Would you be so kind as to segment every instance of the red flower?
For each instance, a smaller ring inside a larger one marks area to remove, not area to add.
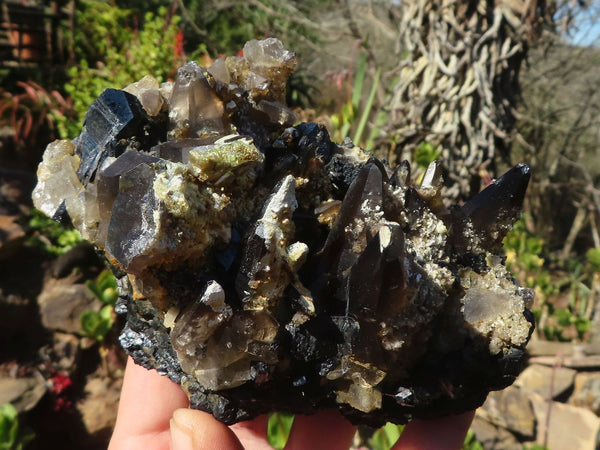
[[[68,377],[61,374],[57,374],[51,377],[52,386],[51,389],[53,403],[53,407],[54,411],[59,412],[66,412],[70,411],[73,405],[71,400],[67,398],[67,391],[72,384],[72,380]]]
[[[52,384],[51,392],[57,395],[61,394],[72,385],[72,380],[64,375],[58,374],[51,378]]]
[[[53,406],[53,410],[56,412],[67,412],[71,410],[73,405],[71,400],[69,400],[63,397],[57,397],[54,402]]]
[[[175,39],[174,48],[174,52],[175,56],[181,58],[185,56],[184,53],[184,37],[183,33],[181,29],[178,29]]]

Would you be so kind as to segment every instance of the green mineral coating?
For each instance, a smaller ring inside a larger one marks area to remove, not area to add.
[[[200,181],[216,181],[224,175],[238,167],[251,163],[260,164],[264,161],[264,155],[252,144],[242,140],[238,140],[233,142],[220,145],[210,149],[203,149],[191,150],[189,155],[191,165],[200,171],[196,175]]]
[[[193,176],[189,173],[189,169],[185,164],[166,162],[167,170],[157,174],[154,184],[154,189],[156,197],[161,200],[167,211],[175,217],[182,218],[195,215],[199,213],[204,213],[207,208],[213,208],[212,205],[215,201],[212,194],[212,191],[206,188],[200,189],[195,182]]]

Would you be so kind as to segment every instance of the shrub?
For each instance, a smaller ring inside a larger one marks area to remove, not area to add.
[[[82,2],[82,7],[78,12],[79,31],[75,37],[81,62],[68,70],[69,79],[64,88],[71,97],[78,119],[69,124],[61,138],[71,138],[79,134],[85,114],[89,106],[103,90],[109,87],[121,88],[151,73],[160,83],[173,78],[177,69],[184,61],[182,35],[179,28],[179,17],[170,13],[165,7],[160,7],[156,14],[149,12],[144,15],[141,25],[137,24],[128,11],[100,1],[88,0]],[[203,52],[203,47],[197,50],[192,56]]]

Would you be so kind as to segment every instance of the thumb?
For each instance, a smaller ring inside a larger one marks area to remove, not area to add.
[[[208,413],[196,410],[188,409],[176,409],[170,422],[171,438],[171,450],[204,450],[202,449],[229,450],[243,450],[243,446],[233,432],[228,427],[217,420]]]

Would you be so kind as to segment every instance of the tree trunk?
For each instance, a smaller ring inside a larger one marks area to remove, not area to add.
[[[493,162],[495,154],[506,157],[509,151],[510,136],[515,124],[514,108],[519,92],[519,70],[526,53],[528,40],[537,35],[541,21],[540,14],[546,14],[543,1],[511,0],[497,1],[408,0],[400,2],[401,20],[398,48],[404,50],[403,57],[396,71],[399,75],[389,106],[390,119],[386,131],[397,142],[396,157],[410,160],[418,146],[426,142],[438,146],[445,169],[446,198],[454,202],[467,198],[479,190],[483,174],[495,176]]]

